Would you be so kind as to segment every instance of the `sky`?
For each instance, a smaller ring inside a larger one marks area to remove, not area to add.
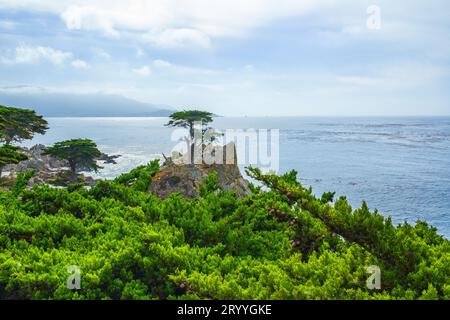
[[[221,0],[0,0],[0,94],[16,93],[90,93],[117,94],[148,103],[169,105],[178,109],[197,108],[228,116],[357,116],[450,115],[450,1],[442,0]]]

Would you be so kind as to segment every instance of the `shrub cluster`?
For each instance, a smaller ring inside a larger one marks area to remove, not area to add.
[[[89,190],[75,186],[63,189],[52,188],[46,185],[35,185],[31,190],[25,188],[27,176],[20,176],[15,187],[7,192],[0,192],[0,299],[450,299],[450,241],[438,235],[435,229],[420,221],[413,226],[407,223],[395,227],[390,219],[370,211],[365,203],[355,211],[343,196],[334,201],[334,193],[328,193],[319,198],[298,182],[294,171],[282,176],[265,175],[255,168],[247,172],[262,184],[252,187],[252,194],[240,199],[234,193],[220,190],[213,174],[206,180],[197,199],[185,199],[177,193],[164,200],[146,192],[152,176],[158,171],[158,162],[152,162],[110,181],[102,181]],[[370,264],[381,268],[381,290],[369,290],[366,284]],[[67,285],[68,267],[74,265],[81,269],[81,290],[70,290]]]

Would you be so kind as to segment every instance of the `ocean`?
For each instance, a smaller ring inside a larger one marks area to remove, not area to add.
[[[302,183],[313,188],[314,193],[319,195],[327,191],[334,191],[338,195],[345,195],[354,207],[358,207],[364,199],[371,209],[378,209],[381,214],[392,217],[394,222],[424,220],[437,227],[440,234],[450,239],[450,117],[366,118],[285,117],[243,117],[239,118],[221,117],[215,119],[213,126],[219,130],[232,129],[279,129],[279,170],[280,174],[295,168]],[[48,118],[50,130],[45,134],[23,144],[29,146],[39,143],[49,145],[57,141],[75,138],[89,138],[95,141],[101,150],[109,154],[120,154],[117,165],[106,165],[96,176],[106,178],[112,178],[137,166],[157,157],[163,152],[168,155],[179,142],[174,137],[174,129],[165,127],[166,118]]]

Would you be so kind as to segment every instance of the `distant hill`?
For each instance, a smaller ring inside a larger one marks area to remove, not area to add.
[[[146,116],[151,117],[166,117],[176,110],[166,105],[150,104],[144,103],[118,95],[94,94],[32,93],[34,94],[0,94],[0,105],[31,109],[36,110],[37,113],[48,117],[142,117]]]

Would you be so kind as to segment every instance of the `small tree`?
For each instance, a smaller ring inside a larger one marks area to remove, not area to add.
[[[165,125],[172,127],[180,127],[185,128],[189,130],[189,134],[190,154],[191,163],[194,163],[194,157],[195,143],[194,139],[195,135],[195,129],[194,127],[196,123],[200,123],[203,129],[207,124],[213,121],[213,114],[209,112],[197,110],[188,110],[184,111],[176,112],[170,115],[170,121]]]
[[[0,141],[8,145],[14,142],[20,142],[27,139],[32,139],[35,134],[44,134],[48,128],[48,122],[41,116],[37,115],[35,111],[10,107],[0,106]]]
[[[24,154],[17,151],[18,147],[13,146],[9,145],[5,145],[0,147],[0,178],[3,171],[3,168],[8,164],[17,164],[21,161],[26,160],[28,159],[27,155]]]
[[[74,139],[55,143],[52,147],[44,149],[44,154],[53,156],[57,158],[62,160],[66,160],[69,164],[71,172],[75,175],[79,168],[84,168],[90,171],[96,171],[102,167],[97,165],[96,160],[101,154],[96,145],[92,140],[86,139]]]

